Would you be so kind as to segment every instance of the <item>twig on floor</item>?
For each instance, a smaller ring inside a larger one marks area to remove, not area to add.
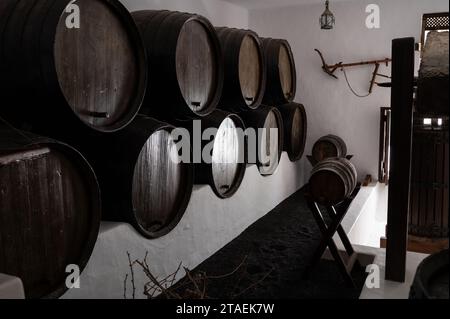
[[[128,274],[126,274],[124,281],[124,294],[123,292],[124,299],[127,299],[127,286]]]
[[[131,261],[131,257],[129,252],[127,250],[127,254],[129,263],[130,270],[131,272],[131,276],[132,292],[132,299],[135,299],[135,294],[136,288],[135,283],[134,272],[133,263]]]
[[[249,290],[259,285],[260,284],[273,272],[274,268],[273,268],[268,272],[259,280],[253,284],[243,290],[239,293],[234,295],[233,298],[234,299],[235,299],[243,294]]]

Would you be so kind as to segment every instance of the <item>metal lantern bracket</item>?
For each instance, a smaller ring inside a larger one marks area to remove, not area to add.
[[[338,69],[342,70],[345,75],[345,68],[366,65],[374,65],[374,71],[370,83],[369,94],[373,93],[373,88],[375,84],[382,86],[387,86],[383,83],[376,82],[377,77],[381,77],[389,79],[392,77],[379,73],[379,68],[382,63],[388,66],[392,59],[388,58],[377,60],[364,61],[353,63],[346,63],[340,62],[336,64],[332,65],[328,65],[325,60],[323,55],[318,49],[314,49],[319,55],[322,61],[322,68],[325,73],[334,78],[337,79],[339,78],[334,74]]]

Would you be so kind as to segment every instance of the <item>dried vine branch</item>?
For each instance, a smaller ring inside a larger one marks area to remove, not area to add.
[[[130,278],[133,291],[132,298],[135,299],[135,288],[134,266],[137,265],[142,269],[149,282],[145,283],[143,294],[150,299],[158,298],[175,299],[211,299],[207,292],[209,283],[215,280],[226,279],[230,279],[241,270],[245,270],[248,256],[245,256],[241,263],[231,272],[227,274],[214,276],[209,276],[204,272],[200,272],[194,273],[180,263],[177,268],[176,271],[161,279],[153,275],[148,264],[148,253],[146,253],[143,260],[137,260],[132,261],[129,253],[127,252],[130,270],[131,274]],[[238,293],[234,293],[243,279],[246,271],[242,272],[237,280],[230,298],[234,299],[242,295],[249,290],[259,285],[269,276],[273,268],[260,279]],[[130,275],[126,274],[124,282],[124,298],[127,299],[127,282]],[[183,267],[186,276],[176,284],[177,279],[180,272]]]

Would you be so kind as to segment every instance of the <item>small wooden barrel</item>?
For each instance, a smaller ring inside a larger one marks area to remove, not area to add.
[[[297,83],[295,62],[290,45],[286,40],[266,38],[261,38],[266,59],[267,77],[266,91],[263,100],[263,104],[268,105],[282,105],[293,101],[295,97]]]
[[[139,110],[145,94],[147,73],[145,51],[137,29],[131,16],[118,0],[78,0],[74,3],[70,0],[51,1],[47,0],[33,1],[1,0],[0,42],[2,46],[0,61],[0,97],[2,101],[1,116],[17,126],[51,134],[55,132],[71,132],[86,128],[102,132],[111,132],[121,129],[130,123]]]
[[[355,166],[348,160],[344,158],[328,158],[319,163],[314,168],[309,183],[310,192],[314,200],[321,204],[328,205],[334,205],[338,204],[351,195],[357,184],[357,174]]]
[[[148,89],[142,111],[145,115],[149,115],[170,120],[174,118],[181,119],[207,115],[216,109],[222,92],[224,75],[221,48],[214,28],[207,19],[199,15],[168,11],[138,11],[132,13],[140,31],[147,51],[149,76]]]
[[[428,34],[426,43],[424,47],[421,65],[419,72],[417,95],[416,111],[422,114],[449,115],[449,32],[441,32],[433,31]]]
[[[294,103],[290,103],[282,106],[278,108],[281,113],[283,119],[284,129],[284,149],[288,154],[291,161],[296,161],[300,160],[304,153],[306,143],[307,133],[307,117],[305,107],[301,104]]]
[[[216,29],[223,51],[225,67],[225,79],[223,93],[219,103],[220,108],[235,112],[245,111],[251,109],[257,109],[261,104],[265,92],[266,82],[266,67],[264,55],[261,42],[258,36],[255,32],[248,30],[243,30],[223,27]]]
[[[97,174],[102,192],[103,208],[103,220],[129,222],[144,236],[148,238],[156,238],[165,235],[175,228],[181,219],[187,207],[191,196],[193,184],[193,165],[181,162],[174,139],[171,134],[174,128],[167,124],[139,115],[132,124],[125,129],[112,135],[104,136],[85,141],[83,149],[88,158],[92,163]]]
[[[237,192],[243,180],[246,171],[245,154],[246,149],[244,131],[245,133],[245,127],[241,118],[237,115],[220,110],[216,110],[211,114],[197,121],[186,121],[178,123],[189,130],[194,148],[194,153],[199,154],[193,158],[195,165],[195,183],[202,185],[210,185],[216,195],[220,198],[230,198]],[[215,135],[211,135],[209,140],[203,139],[201,133],[209,130]],[[207,152],[210,158],[203,157]],[[196,148],[196,145],[201,146],[201,149]]]
[[[448,239],[449,231],[449,201],[448,197],[449,187],[449,128],[448,117],[440,119],[442,122],[440,126],[437,119],[433,119],[431,125],[424,125],[424,118],[421,116],[415,116],[414,123],[412,157],[411,180],[409,222],[409,234],[415,236],[435,239],[444,238]]]
[[[347,148],[346,144],[343,139],[337,136],[333,135],[327,135],[322,137],[315,143],[313,147],[312,154],[314,161],[319,162],[323,160],[328,158],[339,157],[347,157]]]
[[[0,272],[19,277],[23,282],[27,298],[57,298],[66,291],[66,266],[75,265],[82,271],[88,262],[97,238],[100,222],[101,212],[100,193],[95,174],[84,158],[76,150],[62,143],[0,126]]]
[[[247,127],[255,132],[254,136],[247,134],[248,148],[247,163],[252,164],[257,164],[261,175],[266,176],[274,174],[279,164],[283,150],[284,138],[284,129],[282,117],[280,111],[275,108],[267,106],[261,106],[258,110],[245,112],[241,114],[245,124]]]

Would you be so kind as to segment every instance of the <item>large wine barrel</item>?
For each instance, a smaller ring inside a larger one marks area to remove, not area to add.
[[[435,299],[449,300],[449,250],[447,249],[429,256],[420,263],[417,269],[410,291],[409,299],[416,300],[430,300]]]
[[[234,112],[238,112],[253,109],[257,109],[261,104],[265,92],[266,82],[266,67],[264,55],[261,42],[257,34],[252,31],[221,27],[216,29],[223,51],[225,67],[225,79],[223,93],[219,104],[221,108]]]
[[[139,111],[145,93],[147,72],[145,51],[137,29],[131,16],[118,0],[78,0],[74,3],[70,0],[51,1],[47,0],[36,1],[2,0],[0,10],[1,19],[0,26],[0,81],[2,105],[0,109],[0,115],[16,126],[50,134],[66,132],[87,128],[91,131],[112,132],[127,126]],[[80,23],[77,29],[77,16]]]
[[[337,136],[333,135],[327,135],[322,137],[314,144],[312,152],[313,159],[317,162],[321,161],[328,158],[339,157],[346,157],[347,153],[347,148],[346,144],[343,139]]]
[[[288,154],[291,161],[296,161],[300,160],[303,155],[305,149],[307,134],[307,117],[305,107],[301,104],[294,103],[290,103],[282,106],[278,108],[281,113],[283,119],[284,129],[284,149]]]
[[[222,92],[224,75],[221,48],[214,28],[207,19],[199,15],[168,11],[138,11],[132,13],[140,31],[147,51],[149,75],[148,89],[142,110],[144,114],[166,119],[182,119],[187,117],[208,115],[216,108]]]
[[[99,229],[101,213],[100,192],[94,172],[84,158],[75,149],[59,142],[0,126],[0,272],[22,278],[27,298],[57,298],[66,291],[66,266],[75,264],[82,271],[87,263],[95,244]]]
[[[448,198],[449,184],[449,132],[448,117],[441,119],[442,123],[437,123],[439,119],[435,119],[429,124],[424,124],[424,117],[416,115],[414,121],[412,157],[410,201],[409,220],[409,234],[413,236],[437,239],[442,238],[448,238],[449,232],[449,202]]]
[[[284,141],[284,129],[282,117],[280,111],[275,108],[267,106],[261,106],[258,110],[243,112],[241,115],[246,126],[254,130],[255,136],[247,134],[248,144],[248,148],[247,163],[252,164],[257,164],[260,172],[263,176],[273,175],[278,167],[282,154]]]
[[[421,65],[419,72],[417,95],[416,111],[422,114],[449,115],[449,32],[441,32],[433,31],[428,34],[426,43],[424,47]]]
[[[215,194],[220,198],[230,198],[237,192],[243,180],[246,171],[245,156],[246,145],[245,144],[245,127],[241,118],[237,115],[220,110],[216,110],[211,114],[199,120],[193,121],[185,121],[178,123],[189,131],[194,147],[194,155],[193,160],[195,163],[195,183],[201,185],[210,185]],[[196,148],[196,145],[201,146],[201,149]],[[211,134],[206,134],[209,130]],[[209,137],[203,136],[205,134]]]
[[[267,77],[266,91],[263,100],[263,104],[268,105],[280,105],[292,102],[295,97],[296,91],[296,70],[295,63],[292,51],[288,41],[279,39],[261,38],[266,59]]]
[[[97,174],[102,192],[103,212],[103,220],[126,222],[131,224],[147,238],[155,238],[163,236],[173,230],[181,219],[187,207],[191,196],[193,184],[193,165],[181,161],[175,141],[172,135],[174,128],[167,124],[142,116],[138,116],[133,123],[123,130],[114,134],[91,139],[90,141],[80,141],[87,158],[92,162],[94,169]]]
[[[356,169],[351,162],[344,158],[328,158],[317,164],[313,170],[309,182],[309,186],[310,192],[314,200],[321,204],[328,205],[334,205],[338,204],[351,195],[357,184],[357,174]]]

